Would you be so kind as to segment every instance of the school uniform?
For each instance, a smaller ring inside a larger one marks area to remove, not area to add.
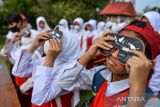
[[[97,26],[96,21],[92,19],[90,20],[86,23],[85,24],[84,26],[88,24],[92,26],[93,30],[91,31],[87,30],[89,31],[84,31],[86,32],[82,35],[81,40],[81,54],[83,55],[89,48],[92,44],[95,38],[97,38],[98,34],[97,27],[96,29]]]
[[[77,89],[81,90],[81,89],[85,90],[92,89],[94,97],[90,103],[89,101],[89,105],[92,107],[96,107],[100,106],[101,107],[106,107],[121,106],[125,105],[128,103],[124,100],[118,100],[118,98],[124,98],[128,96],[129,92],[129,88],[128,79],[122,80],[115,82],[111,82],[112,77],[112,73],[103,66],[96,67],[89,70],[84,69],[83,65],[81,65],[77,63],[73,70],[68,70],[66,74],[65,72],[61,77],[59,81],[62,81],[58,83],[60,83],[62,88],[69,91]],[[147,87],[147,94],[152,94],[147,98],[146,103],[147,101],[146,105],[150,105],[153,103],[151,103],[152,101],[156,102],[154,105],[160,104],[160,100],[156,97],[154,95],[151,89],[150,88],[148,89]],[[100,77],[100,78],[95,79],[97,75],[97,72]],[[97,82],[102,82],[99,84],[95,82]],[[69,78],[66,77],[70,76],[69,77]],[[62,83],[65,82],[65,84]],[[86,107],[88,106],[83,106]]]
[[[51,30],[51,29],[48,24],[46,20],[43,16],[38,16],[40,17],[37,17],[36,21],[37,31],[41,33],[41,32],[45,32],[46,31]],[[44,29],[43,29],[39,27],[40,21],[43,21],[45,25]]]
[[[12,71],[13,75],[20,77],[32,77],[33,83],[32,99],[32,103],[37,106],[41,106],[46,103],[50,103],[53,107],[70,107],[75,105],[79,102],[77,101],[76,103],[73,99],[72,101],[73,97],[75,97],[79,98],[79,92],[77,91],[71,92],[73,91],[66,91],[60,88],[59,85],[59,81],[58,81],[62,74],[68,69],[70,69],[74,67],[76,63],[76,60],[79,58],[80,50],[79,44],[77,43],[77,39],[75,39],[74,35],[70,35],[69,32],[62,28],[64,33],[63,32],[64,35],[61,40],[62,40],[62,51],[58,56],[55,61],[53,67],[49,67],[43,66],[45,59],[45,57],[42,58],[38,60],[34,61],[31,60],[32,54],[28,52],[25,50],[22,51],[20,59],[18,60],[14,66]],[[45,54],[49,46],[49,41],[47,41],[44,45],[45,50],[44,48]],[[49,90],[51,89],[52,91]]]

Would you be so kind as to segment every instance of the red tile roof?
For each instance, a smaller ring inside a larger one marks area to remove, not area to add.
[[[108,4],[102,11],[101,10],[99,14],[102,15],[124,15],[133,17],[136,16],[136,13],[132,3],[130,2],[115,2]]]

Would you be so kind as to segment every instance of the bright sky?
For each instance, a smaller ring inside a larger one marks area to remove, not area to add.
[[[135,0],[136,2],[136,8],[137,12],[141,12],[142,13],[144,8],[147,6],[152,7],[156,6],[160,7],[160,0]]]

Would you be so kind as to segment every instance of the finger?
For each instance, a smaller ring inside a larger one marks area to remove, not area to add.
[[[101,48],[105,50],[112,50],[110,48],[105,46],[102,44],[97,44],[99,48]]]
[[[114,32],[111,31],[105,31],[102,33],[102,37],[103,36],[107,35]]]
[[[128,64],[127,63],[125,67],[128,74],[130,73],[130,65]]]
[[[138,62],[140,62],[144,59],[140,59],[142,58],[136,56],[132,56],[132,59]]]
[[[139,62],[139,61],[136,60],[132,58],[130,58],[127,62],[131,65],[129,66],[134,66],[140,63]]]
[[[47,38],[51,35],[47,33],[42,35],[43,37],[47,37]]]
[[[50,47],[54,49],[56,49],[56,45],[54,41],[54,39],[50,40]]]
[[[60,48],[58,39],[57,38],[55,39],[54,40],[56,46],[56,49],[59,50]]]
[[[129,53],[131,53],[141,58],[146,59],[148,59],[146,57],[142,52],[134,50],[129,50]]]
[[[46,37],[39,37],[39,40],[45,41],[49,39]]]
[[[113,46],[105,41],[97,41],[97,43],[101,44],[110,49],[114,47]]]
[[[57,43],[59,48],[61,49],[62,47],[61,40],[58,38],[56,38]]]
[[[116,39],[108,35],[109,36],[100,37],[101,40],[108,41],[115,41]]]

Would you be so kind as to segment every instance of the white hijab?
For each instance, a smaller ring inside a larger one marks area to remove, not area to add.
[[[155,31],[160,32],[160,14],[154,11],[150,11],[142,15],[145,16],[147,18],[154,29]]]
[[[97,31],[98,29],[99,34],[104,31],[105,26],[105,22],[104,21],[100,21],[97,26]]]
[[[98,36],[97,25],[97,24],[96,20],[92,19],[90,19],[85,25],[89,24],[90,25],[92,26],[93,30],[91,31],[86,31],[84,35],[88,37],[93,37],[91,36],[97,37]]]
[[[63,35],[61,39],[62,43],[62,50],[60,54],[58,56],[55,61],[55,65],[59,65],[60,63],[67,62],[73,62],[75,63],[79,57],[80,53],[80,47],[78,41],[77,43],[78,39],[78,38],[72,34],[66,29],[62,27],[59,27],[60,31],[64,32],[63,33]],[[44,52],[47,53],[49,46],[49,41],[47,41],[46,43],[45,41],[44,48]]]
[[[106,21],[105,28],[103,29],[107,30],[111,30],[112,24],[111,20],[110,22],[109,20],[107,23]]]
[[[51,29],[48,24],[46,20],[43,16],[39,16],[36,20],[37,29],[40,33],[41,32],[47,31]],[[43,29],[42,30],[39,26],[40,21],[43,21],[45,25],[45,28]]]
[[[73,21],[73,23],[77,23],[75,22],[79,23],[80,27],[79,30],[80,28],[79,32],[78,29],[77,31],[75,27],[73,30],[73,34],[74,33],[77,38],[78,36],[78,40],[81,40],[82,34],[83,36],[84,30],[83,26],[84,24],[84,20],[82,18],[78,17]]]
[[[63,26],[66,30],[70,30],[69,29],[68,21],[66,19],[62,19],[59,21],[59,25]]]
[[[79,24],[82,30],[84,22],[84,20],[82,18],[78,17],[74,19],[76,20],[73,21],[74,24],[75,22],[79,23]]]

